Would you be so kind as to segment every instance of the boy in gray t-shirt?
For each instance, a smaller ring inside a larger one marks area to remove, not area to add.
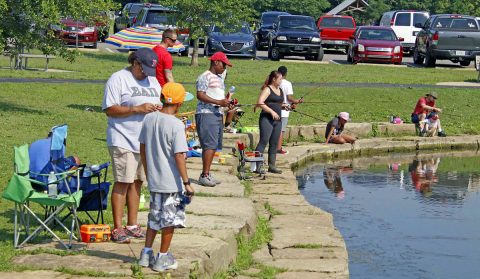
[[[194,193],[189,181],[186,168],[185,154],[188,150],[184,125],[175,115],[187,96],[184,87],[178,83],[169,82],[163,86],[161,96],[163,104],[161,111],[150,113],[145,117],[139,139],[140,143],[140,154],[147,178],[148,186],[150,193],[150,211],[148,217],[148,226],[145,243],[140,256],[139,265],[145,267],[151,266],[154,271],[164,271],[170,269],[177,269],[178,263],[169,251],[170,244],[174,233],[174,228],[185,228],[185,204],[189,203]],[[161,230],[161,242],[159,254],[155,258],[152,246],[158,230]]]

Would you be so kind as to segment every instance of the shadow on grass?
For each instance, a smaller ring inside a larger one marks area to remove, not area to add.
[[[479,80],[477,79],[468,79],[463,82],[470,82],[479,83],[480,84]]]
[[[87,112],[92,112],[103,113],[102,108],[101,106],[95,106],[83,105],[71,104],[66,106],[69,108],[75,109]]]
[[[1,102],[0,100],[0,112],[19,112],[26,113],[37,114],[41,115],[45,114],[45,112],[40,110],[32,109],[16,105],[16,104],[5,102]]]

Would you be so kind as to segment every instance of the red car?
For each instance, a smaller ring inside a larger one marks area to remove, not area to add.
[[[395,33],[390,27],[370,26],[361,26],[356,29],[354,34],[351,38],[348,51],[347,52],[347,61],[354,63],[368,61],[388,62],[401,65],[403,57],[403,48],[401,44],[404,38],[398,38]]]
[[[319,30],[323,48],[347,49],[348,47],[349,41],[355,30],[356,26],[355,20],[350,16],[325,15],[320,17],[317,21],[317,26]]]
[[[97,26],[87,26],[87,24],[81,21],[74,20],[70,18],[65,18],[61,20],[62,27],[57,29],[56,32],[57,37],[65,42],[65,44],[71,45],[86,46],[97,48],[98,34]]]

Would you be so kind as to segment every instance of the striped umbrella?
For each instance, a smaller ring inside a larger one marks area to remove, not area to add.
[[[132,27],[120,31],[110,36],[106,39],[106,43],[109,43],[121,48],[130,49],[135,49],[147,47],[152,48],[157,45],[161,43],[163,31],[159,30],[155,28],[143,27]],[[167,49],[170,53],[176,53],[184,51],[186,48],[182,43],[177,40],[174,46]]]

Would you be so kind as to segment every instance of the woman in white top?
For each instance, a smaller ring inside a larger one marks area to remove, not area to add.
[[[139,137],[145,115],[161,108],[160,96],[161,88],[155,76],[156,72],[157,56],[151,49],[141,48],[129,56],[128,61],[130,66],[114,73],[106,83],[102,108],[108,117],[108,123],[106,132],[108,149],[112,159],[112,166],[114,178],[114,184],[111,198],[114,226],[111,239],[119,243],[130,243],[130,237],[140,238],[144,236],[144,232],[137,223],[137,216],[141,189],[145,176],[139,153],[140,149]],[[123,229],[122,224],[123,210],[126,203],[128,210],[127,226]]]

